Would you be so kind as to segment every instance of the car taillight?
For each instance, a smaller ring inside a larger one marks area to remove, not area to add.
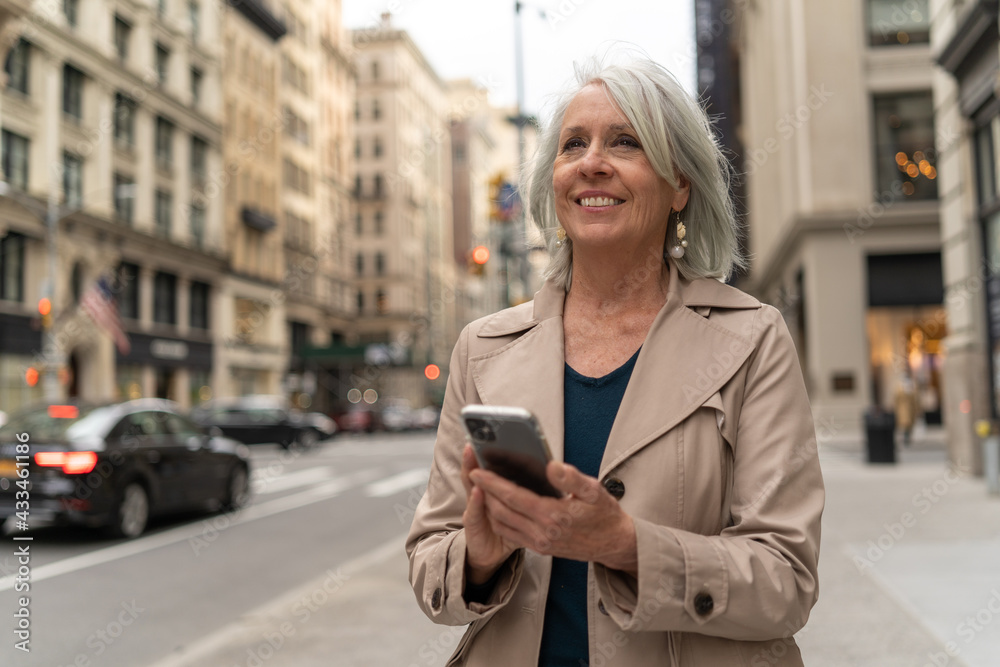
[[[86,451],[74,452],[39,452],[35,454],[36,465],[48,467],[61,467],[64,474],[85,474],[91,472],[96,466],[98,457],[96,452]]]

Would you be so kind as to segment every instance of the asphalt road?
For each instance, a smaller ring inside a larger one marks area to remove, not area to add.
[[[132,541],[109,541],[87,530],[47,528],[29,532],[32,542],[14,542],[11,535],[0,538],[0,665],[51,667],[133,667],[167,663],[239,621],[246,612],[266,605],[312,582],[328,580],[336,587],[340,568],[401,546],[430,465],[434,435],[432,433],[339,437],[305,453],[286,452],[271,446],[252,447],[255,496],[251,505],[237,513],[176,517],[153,524],[145,535]],[[30,653],[15,649],[18,597],[30,596]],[[30,543],[30,592],[16,592],[17,548]],[[309,604],[306,600],[295,612],[306,616]]]

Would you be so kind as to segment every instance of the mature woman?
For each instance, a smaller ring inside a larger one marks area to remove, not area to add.
[[[740,261],[725,165],[704,113],[665,70],[648,60],[578,72],[578,87],[557,106],[552,124],[543,131],[528,181],[531,215],[549,242],[551,259],[546,282],[533,301],[477,321],[466,327],[455,349],[428,488],[419,505],[407,544],[412,584],[423,611],[436,623],[471,624],[449,665],[575,667],[583,665],[659,666],[802,665],[792,634],[802,628],[817,597],[817,567],[823,490],[809,405],[793,345],[778,311],[719,281]],[[475,403],[526,407],[537,415],[555,457],[546,473],[563,498],[542,497],[477,466],[459,422],[459,409]]]

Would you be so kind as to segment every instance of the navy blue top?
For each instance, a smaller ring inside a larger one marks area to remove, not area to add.
[[[599,379],[581,375],[566,364],[564,380],[564,417],[565,421],[564,460],[588,476],[597,477],[609,435],[638,356],[638,350],[624,365]],[[589,663],[587,604],[587,581],[588,563],[554,557],[545,614],[538,667],[586,667]]]

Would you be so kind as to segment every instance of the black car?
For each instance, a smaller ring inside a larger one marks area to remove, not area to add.
[[[219,428],[224,435],[246,444],[263,444],[276,443],[287,449],[295,446],[306,449],[331,436],[314,419],[296,410],[289,409],[281,396],[257,395],[237,398],[215,399],[200,406],[191,413],[192,419],[203,426]]]
[[[151,515],[201,509],[237,509],[250,499],[248,450],[239,443],[203,428],[179,413],[177,404],[161,399],[141,399],[112,405],[48,405],[16,414],[0,429],[0,521],[10,520],[17,531],[22,520],[30,527],[55,523],[71,523],[104,528],[115,537],[136,537],[144,531]]]

